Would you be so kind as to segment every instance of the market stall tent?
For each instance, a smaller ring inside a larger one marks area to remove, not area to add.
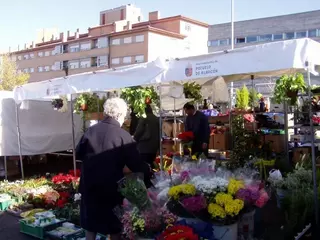
[[[307,38],[305,39],[299,39],[276,42],[234,49],[235,50],[217,52],[196,56],[178,59],[173,59],[169,61],[169,66],[163,82],[173,82],[171,81],[184,82],[195,81],[201,84],[211,81],[220,76],[223,77],[226,82],[239,81],[247,79],[251,79],[251,76],[258,77],[262,77],[279,76],[284,74],[288,74],[296,72],[304,72],[307,66],[306,63],[310,65],[320,65],[320,59],[319,55],[320,49],[320,43]]]
[[[71,112],[61,113],[54,110],[51,105],[51,101],[27,101],[22,104],[28,107],[21,108],[16,106],[12,92],[0,92],[0,156],[19,156],[18,136],[17,134],[18,128],[20,132],[21,148],[21,155],[34,155],[68,150],[72,148],[72,132],[70,126]],[[75,114],[74,120],[75,137],[78,141],[82,134],[81,129],[82,124],[80,116]],[[18,123],[16,119],[16,109],[18,110]]]

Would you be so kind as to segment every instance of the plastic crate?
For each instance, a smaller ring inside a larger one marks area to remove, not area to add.
[[[78,240],[80,238],[84,238],[85,236],[85,230],[81,229],[83,230],[76,233],[68,235],[63,237],[63,240]],[[103,236],[105,235],[98,234],[96,240],[106,240],[109,238],[105,236]]]
[[[67,237],[72,236],[77,234],[81,234],[83,231],[84,230],[79,227],[76,227],[76,228],[75,232],[61,236],[57,236],[53,234],[50,232],[46,232],[46,237],[47,237],[51,240],[69,240],[69,238]]]
[[[48,231],[54,230],[56,228],[62,225],[62,223],[66,221],[65,219],[61,219],[57,222],[55,223],[43,226],[37,226],[31,225],[26,222],[26,220],[22,219],[24,220],[20,220],[20,232],[34,237],[40,239],[45,239],[46,233]]]
[[[12,203],[12,200],[5,200],[7,201],[0,202],[0,211],[4,211],[8,209],[8,206],[9,208]]]

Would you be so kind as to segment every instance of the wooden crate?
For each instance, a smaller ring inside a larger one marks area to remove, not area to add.
[[[266,144],[267,143],[271,142],[271,147],[273,151],[277,153],[281,153],[285,151],[285,136],[283,135],[265,135],[265,136],[264,140]]]

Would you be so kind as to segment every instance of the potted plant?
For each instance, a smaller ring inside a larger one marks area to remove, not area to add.
[[[249,93],[248,88],[244,85],[241,89],[237,89],[236,92],[236,103],[237,109],[241,110],[242,112],[243,110],[246,111],[248,109],[249,105]]]
[[[199,103],[201,102],[203,98],[202,99],[201,89],[201,85],[198,84],[194,82],[190,82],[192,83],[185,83],[183,84],[183,88],[184,94],[186,98],[190,98],[194,99],[193,103]]]
[[[104,97],[100,99],[98,95],[94,94],[84,93],[77,97],[77,98],[74,104],[74,109],[75,113],[79,114],[83,111],[83,119],[86,120],[99,120],[103,118],[103,105],[106,99],[105,97]]]
[[[289,101],[290,105],[295,105],[297,102],[297,98],[298,92],[305,92],[306,88],[306,86],[303,75],[300,73],[296,73],[298,74],[288,75],[284,75],[277,79],[276,84],[274,88],[274,94],[273,98],[276,103],[279,104],[283,103],[285,101]]]
[[[320,93],[320,86],[316,85],[314,85],[313,87],[312,85],[311,91],[314,95],[315,94],[319,95]]]

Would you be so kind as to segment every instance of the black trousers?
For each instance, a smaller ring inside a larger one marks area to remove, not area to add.
[[[140,153],[140,156],[141,160],[142,160],[152,166],[154,165],[154,162],[156,158],[157,154],[155,153]]]

